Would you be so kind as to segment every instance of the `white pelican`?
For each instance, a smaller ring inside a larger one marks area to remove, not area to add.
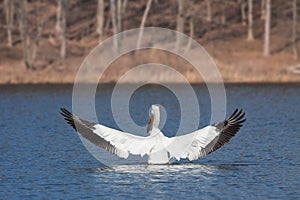
[[[177,160],[184,159],[195,160],[203,157],[218,149],[225,144],[229,142],[232,137],[236,135],[240,128],[246,120],[244,117],[245,113],[241,110],[236,109],[229,118],[227,118],[222,122],[213,124],[188,134],[170,138],[165,136],[159,129],[160,113],[158,105],[152,105],[150,111],[150,119],[148,123],[147,130],[148,136],[146,137],[138,136],[101,125],[83,120],[74,115],[64,108],[61,108],[61,113],[66,121],[70,125],[82,136],[94,144],[105,149],[109,152],[126,159],[130,154],[143,156],[148,155],[148,164],[166,164],[170,163],[172,158]]]

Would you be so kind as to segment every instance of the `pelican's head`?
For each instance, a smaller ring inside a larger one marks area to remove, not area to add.
[[[157,128],[157,130],[159,125],[160,119],[160,109],[158,105],[152,105],[149,112],[149,117],[150,117],[147,127],[147,133],[150,133],[148,132],[154,129],[152,128]]]

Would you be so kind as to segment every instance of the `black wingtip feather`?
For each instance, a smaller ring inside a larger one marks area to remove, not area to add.
[[[116,154],[117,152],[116,148],[109,142],[105,140],[93,132],[94,128],[95,129],[94,125],[96,125],[96,123],[91,122],[81,119],[78,117],[74,115],[65,108],[61,107],[63,108],[60,108],[60,113],[71,127],[73,127],[80,135],[94,144],[100,147],[105,149],[111,153]]]
[[[60,107],[60,113],[71,127],[72,127],[77,131],[75,124],[75,122],[73,114],[67,110],[68,109],[62,107],[61,109]]]
[[[230,115],[229,119],[233,118],[236,114],[238,111],[238,109],[235,109],[233,113]]]
[[[206,150],[206,154],[208,154],[218,149],[222,146],[230,141],[232,137],[234,137],[239,130],[243,125],[243,124],[246,120],[245,116],[245,112],[241,109],[235,109],[233,113],[221,123],[216,124],[212,125],[215,126],[217,131],[221,133],[220,134],[218,140],[215,145]]]

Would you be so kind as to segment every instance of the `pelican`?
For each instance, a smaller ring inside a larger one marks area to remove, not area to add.
[[[145,137],[135,135],[117,130],[106,126],[81,119],[74,115],[65,108],[61,108],[60,112],[69,125],[70,125],[83,137],[95,145],[105,149],[105,150],[122,158],[128,158],[129,154],[142,156],[147,155],[149,164],[169,164],[173,160],[187,159],[191,161],[202,158],[218,149],[231,140],[236,134],[242,126],[245,121],[245,113],[241,110],[236,109],[228,118],[221,122],[212,124],[188,134],[169,138],[164,135],[158,127],[160,120],[160,113],[159,106],[155,105],[152,105],[149,113],[150,117],[147,128],[147,132],[149,135]]]

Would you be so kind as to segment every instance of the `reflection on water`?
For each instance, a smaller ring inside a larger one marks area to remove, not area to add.
[[[170,165],[150,165],[147,164],[143,165],[123,165],[107,167],[100,167],[95,169],[95,171],[105,171],[105,170],[118,172],[125,173],[136,173],[140,174],[152,172],[163,173],[172,173],[177,172],[184,173],[188,172],[193,173],[193,172],[206,173],[213,173],[214,168],[215,169],[219,167],[217,166],[204,165],[196,164],[190,164],[178,165],[174,164]]]
[[[248,179],[254,179],[246,174],[248,169],[249,171],[252,167],[256,167],[255,164],[208,164],[186,163],[184,164],[162,165],[127,165],[80,169],[90,173],[94,180],[95,186],[100,188],[104,185],[109,185],[109,188],[116,192],[121,191],[123,192],[127,190],[127,192],[121,194],[129,197],[144,198],[145,193],[153,198],[159,198],[163,197],[167,194],[172,196],[175,198],[184,194],[184,198],[198,198],[198,195],[205,199],[214,197],[221,198],[224,196],[231,196],[233,191],[219,191],[227,188],[231,185],[237,187],[244,188],[238,185],[238,181],[242,183]],[[243,194],[248,194],[245,190]]]
[[[103,167],[92,169],[92,173],[96,183],[100,186],[105,182],[116,185],[114,187],[118,188],[122,185],[128,185],[130,188],[135,182],[145,188],[151,187],[154,193],[156,192],[162,194],[167,192],[161,190],[167,185],[174,185],[175,186],[179,183],[188,182],[197,184],[209,182],[213,181],[217,178],[215,176],[221,166],[215,165],[188,164],[172,165],[146,165],[125,165],[119,166]],[[237,166],[229,166],[233,169]],[[171,188],[167,188],[168,191]],[[129,179],[125,177],[130,177]]]
[[[208,165],[189,163],[185,164],[181,164],[159,165],[151,165],[147,164],[141,165],[126,165],[110,166],[106,166],[95,168],[89,168],[84,170],[99,171],[107,171],[125,173],[136,173],[140,174],[152,172],[165,173],[172,173],[176,172],[181,173],[196,173],[194,174],[203,173],[212,174],[217,170],[237,170],[239,167],[253,165],[255,164],[224,164]]]

